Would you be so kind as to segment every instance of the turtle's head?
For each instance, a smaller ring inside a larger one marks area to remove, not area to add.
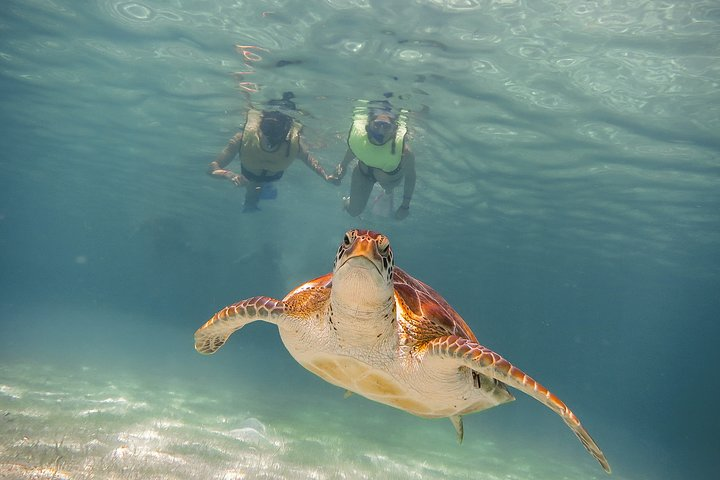
[[[366,230],[350,230],[345,234],[337,253],[333,272],[332,291],[333,303],[339,303],[348,308],[354,308],[360,314],[365,311],[376,314],[383,306],[387,308],[394,304],[393,273],[393,255],[388,238],[382,234]]]

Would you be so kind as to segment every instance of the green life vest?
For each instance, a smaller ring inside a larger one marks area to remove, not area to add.
[[[376,145],[370,142],[366,131],[367,119],[367,115],[356,115],[348,137],[348,145],[355,157],[368,166],[381,169],[386,172],[392,172],[397,169],[402,158],[404,143],[404,138],[407,132],[407,128],[404,122],[398,121],[398,126],[395,137],[382,145]]]

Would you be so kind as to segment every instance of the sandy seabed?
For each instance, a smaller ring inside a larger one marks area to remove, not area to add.
[[[425,433],[426,421],[408,416],[417,431],[399,431],[384,418],[370,418],[352,414],[342,399],[311,399],[301,396],[296,401],[273,405],[273,400],[238,394],[237,389],[211,391],[189,381],[185,384],[137,372],[108,375],[106,369],[91,366],[64,368],[32,364],[7,364],[0,367],[0,478],[35,479],[345,479],[554,479],[603,478],[602,472],[591,472],[589,466],[564,465],[536,456],[524,456],[522,462],[502,451],[491,441],[475,437],[460,447],[454,443],[450,422],[442,439],[431,438],[438,425]],[[388,415],[402,415],[391,409],[385,409]],[[271,412],[280,408],[284,414],[277,416]]]

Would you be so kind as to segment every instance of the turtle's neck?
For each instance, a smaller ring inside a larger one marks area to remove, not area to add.
[[[342,304],[333,306],[333,315],[332,319],[337,339],[342,347],[357,348],[365,349],[368,345],[377,345],[395,337],[395,307],[394,302],[381,310],[363,311],[353,308],[349,308]]]
[[[374,277],[378,273],[370,270],[360,269],[353,269],[342,274],[341,278],[334,278],[330,299],[332,310],[332,322],[340,340],[356,345],[376,344],[379,338],[394,331],[395,306],[394,293],[393,289],[383,284],[378,285]]]

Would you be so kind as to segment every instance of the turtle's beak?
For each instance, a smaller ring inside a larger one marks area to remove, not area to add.
[[[377,273],[382,274],[382,272],[377,262],[374,261],[366,256],[362,255],[355,255],[348,257],[344,258],[338,267],[338,269],[344,267],[347,263],[352,263],[353,267],[358,268],[369,269],[373,269],[377,271]]]
[[[383,264],[382,257],[377,250],[375,242],[373,242],[361,239],[357,239],[354,244],[344,254],[339,263],[338,268],[342,267],[351,260],[365,260],[365,262],[353,262],[356,266],[360,266],[364,263],[371,264],[381,275],[383,272]]]

